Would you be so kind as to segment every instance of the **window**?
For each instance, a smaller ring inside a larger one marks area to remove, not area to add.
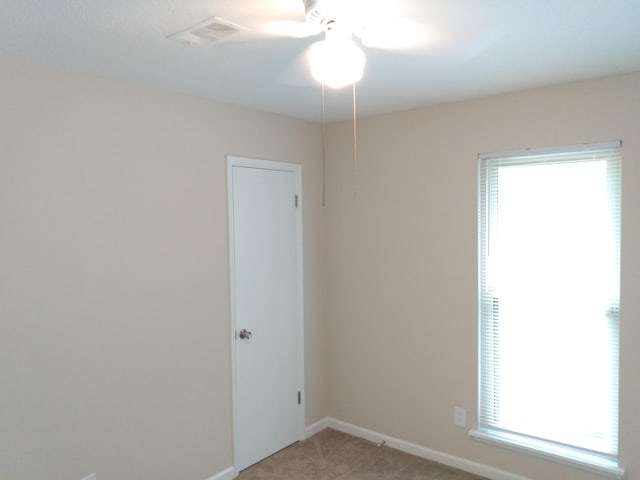
[[[584,146],[560,151],[527,151],[514,154],[480,155],[479,256],[479,314],[480,334],[479,429],[470,433],[475,437],[546,456],[613,476],[621,476],[623,471],[618,465],[618,384],[621,144]]]

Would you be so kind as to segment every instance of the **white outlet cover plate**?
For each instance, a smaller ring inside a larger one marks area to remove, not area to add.
[[[466,427],[466,409],[459,407],[454,407],[454,425],[462,427]]]

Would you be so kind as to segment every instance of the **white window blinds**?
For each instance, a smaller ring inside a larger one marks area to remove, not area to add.
[[[617,464],[618,442],[619,275],[620,253],[621,144],[574,147],[563,151],[530,151],[504,155],[480,156],[479,253],[480,359],[479,406],[479,429],[526,441],[569,451],[569,456],[585,454]]]

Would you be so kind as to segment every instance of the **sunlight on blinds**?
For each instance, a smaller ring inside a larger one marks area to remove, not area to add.
[[[620,182],[619,150],[606,149],[594,152],[485,159],[480,180],[485,182],[481,218],[481,425],[505,430],[609,455],[617,455],[618,393],[618,329]]]

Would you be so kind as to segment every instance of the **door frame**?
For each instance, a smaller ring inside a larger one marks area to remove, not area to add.
[[[240,474],[237,468],[238,436],[236,430],[239,413],[236,407],[237,391],[236,334],[237,330],[235,310],[235,257],[233,185],[233,168],[238,167],[291,172],[294,173],[297,200],[296,217],[297,273],[297,321],[298,327],[297,344],[297,385],[302,399],[296,413],[298,440],[304,440],[305,424],[305,407],[306,403],[304,369],[304,309],[303,270],[302,183],[302,166],[298,164],[227,155],[228,226],[229,240],[229,275],[230,309],[231,381],[233,454],[233,476]]]

